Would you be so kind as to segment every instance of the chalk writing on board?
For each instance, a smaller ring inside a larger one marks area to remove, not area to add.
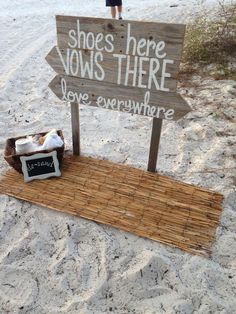
[[[41,153],[30,156],[22,156],[20,157],[22,165],[22,169],[24,176],[25,183],[35,179],[44,179],[55,176],[60,176],[61,174],[59,168],[59,163],[57,159],[57,155],[56,151],[52,151],[54,152],[46,153]]]

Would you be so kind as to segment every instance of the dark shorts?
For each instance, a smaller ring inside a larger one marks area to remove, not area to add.
[[[106,0],[106,6],[111,6],[109,7],[116,6],[121,6],[122,4],[122,0]]]

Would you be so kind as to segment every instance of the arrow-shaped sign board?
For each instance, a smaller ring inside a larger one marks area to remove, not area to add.
[[[121,111],[136,113],[168,120],[180,118],[192,110],[184,99],[176,93],[176,82],[182,49],[185,27],[184,25],[145,22],[125,21],[119,21],[93,18],[57,16],[57,23],[58,45],[51,50],[45,59],[57,73],[64,75],[54,79],[49,86],[60,99],[70,101],[71,103],[80,101],[81,104],[87,104],[110,109],[122,107]],[[128,110],[129,106],[137,108],[144,106],[149,109]],[[87,101],[81,101],[82,97],[88,97]]]
[[[129,113],[142,115],[150,117],[171,120],[177,120],[191,110],[184,100],[181,95],[173,92],[167,93],[159,91],[155,91],[151,92],[147,90],[134,88],[134,87],[115,86],[111,83],[100,82],[96,82],[96,84],[91,80],[68,76],[62,75],[57,75],[52,81],[49,86],[58,98],[64,101],[107,109]],[[175,106],[172,105],[174,102]]]
[[[144,22],[91,18],[86,17],[57,16],[57,46],[50,51],[45,59],[58,74],[49,85],[52,90],[61,100],[68,101],[73,104],[81,104],[130,113],[143,115],[159,119],[176,120],[188,113],[191,109],[185,100],[176,93],[176,85],[186,25],[149,22]]]

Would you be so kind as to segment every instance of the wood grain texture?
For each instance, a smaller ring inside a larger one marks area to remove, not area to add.
[[[153,118],[152,130],[150,147],[149,152],[149,157],[148,166],[147,170],[151,172],[155,172],[156,170],[157,161],[159,148],[160,142],[161,133],[162,125],[162,119]]]
[[[0,179],[0,193],[5,194],[53,209],[96,221],[148,238],[179,248],[193,254],[210,256],[216,230],[221,212],[222,195],[201,188],[175,181],[170,178],[102,160],[78,156],[65,157],[62,169],[62,177],[28,183],[23,183],[23,176],[11,169]]]
[[[106,36],[108,34],[112,34],[114,37],[115,48],[113,53],[125,54],[126,43],[127,39],[127,32],[128,22],[131,26],[131,36],[135,37],[137,41],[143,38],[157,42],[163,39],[166,43],[166,51],[169,59],[176,60],[180,60],[185,32],[185,25],[179,24],[169,24],[165,23],[149,22],[125,20],[104,19],[100,18],[67,16],[56,16],[57,32],[57,40],[59,48],[67,48],[70,40],[68,33],[72,29],[77,30],[77,21],[79,18],[80,24],[80,29],[86,33],[91,32],[95,34],[102,33]],[[155,52],[150,51],[149,57],[155,57]],[[99,46],[105,45],[105,41],[103,41]]]
[[[68,73],[66,73],[65,69],[59,55],[58,50],[59,49],[61,56],[67,65],[67,52],[70,57],[72,52],[68,53],[67,49],[61,49],[57,47],[53,47],[46,57],[46,60],[48,63],[56,73],[61,74],[73,76],[81,78],[90,78],[88,72],[85,73],[85,75],[81,75],[80,64],[80,56],[79,58],[79,63],[75,57],[71,58],[72,60],[71,65],[72,69],[78,69],[78,71],[74,70],[73,73],[68,66]],[[108,82],[116,84],[118,83],[118,59],[112,56],[114,54],[103,52],[103,61],[99,61],[99,65],[104,69],[105,75],[104,82]],[[171,91],[175,91],[177,83],[176,79],[178,74],[178,67],[179,63],[177,62],[173,64],[168,64],[166,67],[166,72],[171,73],[171,77],[165,77],[165,88],[167,88]],[[84,63],[90,63],[92,59],[94,71],[100,72],[94,63],[94,51],[86,50],[72,49],[81,55],[81,57]],[[143,77],[142,82],[144,85],[148,85],[149,72],[150,68],[150,62],[146,61],[148,62],[143,62],[143,66],[142,69],[148,74]],[[157,90],[158,87],[160,88],[160,79],[162,74],[162,70],[161,61],[160,62],[160,68],[155,76],[159,86],[155,87],[157,86],[153,82],[150,90]],[[127,62],[122,60],[121,69],[121,79],[122,77],[121,85],[124,85],[126,70],[127,72]],[[140,62],[134,60],[134,57],[131,57],[129,67],[130,69],[134,69],[134,63]],[[133,86],[133,76],[129,74],[128,86]],[[137,74],[136,85],[137,87],[138,76]],[[95,77],[92,78],[95,80]]]
[[[76,155],[80,155],[80,130],[79,111],[79,105],[75,103],[71,103],[71,116],[72,132],[72,136],[73,154]]]
[[[62,99],[63,95],[61,85],[61,80],[62,78],[66,81],[67,85],[67,91],[71,91],[74,93],[84,93],[88,94],[91,102],[91,106],[98,107],[96,101],[99,96],[112,99],[117,99],[121,101],[126,101],[131,100],[137,102],[143,102],[145,97],[146,90],[138,88],[117,86],[111,83],[97,82],[94,86],[94,82],[91,80],[82,79],[68,76],[58,75],[51,81],[49,85],[50,89],[54,92],[56,96]],[[172,92],[162,92],[158,91],[156,92],[151,92],[150,97],[149,105],[157,108],[160,107],[165,108],[165,110],[174,109],[173,120],[177,120],[191,111],[190,107],[184,99],[179,94]],[[134,113],[148,116],[147,112],[143,109],[139,114],[137,110],[131,110],[130,113]],[[159,118],[165,119],[165,114],[161,110]],[[114,106],[107,108],[113,110],[118,111],[117,106]],[[67,101],[73,102],[71,99]],[[125,109],[124,112],[128,112]],[[82,102],[79,103],[83,104]]]

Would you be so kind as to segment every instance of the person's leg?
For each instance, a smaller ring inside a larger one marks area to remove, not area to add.
[[[116,7],[115,6],[111,6],[111,15],[114,20],[116,17]]]
[[[117,7],[118,11],[118,15],[119,19],[122,19],[122,5],[121,5]]]

